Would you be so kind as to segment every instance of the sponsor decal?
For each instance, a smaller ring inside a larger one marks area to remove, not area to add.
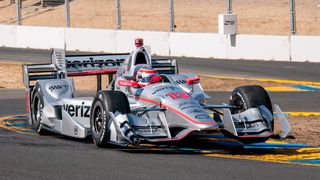
[[[121,66],[122,62],[123,64],[124,59],[94,59],[91,57],[90,56],[89,60],[76,60],[70,61],[66,60],[67,65],[66,66],[67,69],[73,68],[74,69],[90,68],[94,68],[99,67],[97,68],[104,67],[114,67]]]
[[[132,82],[129,80],[119,80],[118,83],[119,86],[132,86]]]
[[[210,116],[209,115],[205,113],[200,113],[202,114],[198,114],[194,117],[197,119],[210,119]]]
[[[54,50],[54,52],[52,56],[54,60],[55,58],[55,62],[58,67],[62,69],[63,68],[65,68],[65,64],[64,60],[65,54],[63,50],[62,51],[60,50]]]
[[[162,88],[157,89],[151,93],[154,94],[161,92],[160,91],[166,90],[170,90],[174,91],[176,89],[173,87],[164,87]]]
[[[51,87],[50,85],[48,89],[51,91],[49,92],[51,92],[55,90],[57,90],[66,89],[67,87],[67,85],[51,85]]]
[[[224,23],[224,25],[235,25],[235,21],[233,20],[225,20]]]
[[[188,93],[184,92],[169,92],[171,93],[167,93],[166,96],[168,96],[172,98],[173,100],[182,99],[186,99],[191,97]]]
[[[174,81],[174,84],[178,85],[182,84],[186,84],[186,80],[182,79],[183,80],[178,80]]]
[[[198,113],[203,113],[203,110],[201,109],[193,109],[188,111],[187,110],[187,114]]]
[[[180,108],[180,110],[190,109],[196,107],[194,106],[187,106]]]
[[[184,106],[188,106],[193,107],[198,104],[195,102],[183,102],[179,104],[179,107],[180,109],[184,107]]]
[[[98,97],[101,101],[103,99],[103,95],[100,93]]]
[[[85,102],[82,102],[81,105],[65,104],[63,105],[63,109],[72,117],[90,117],[90,106],[84,105]]]

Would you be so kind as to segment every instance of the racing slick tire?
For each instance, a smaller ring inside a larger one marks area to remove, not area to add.
[[[117,111],[123,114],[131,113],[130,112],[130,108],[129,103],[127,97],[123,92],[117,91],[112,91],[106,90],[108,91],[99,91],[93,102],[90,115],[90,124],[92,133],[91,135],[94,142],[98,147],[106,147],[110,146],[109,141],[110,143],[110,131],[109,126],[110,128],[111,118],[109,112],[115,113]]]
[[[46,130],[42,128],[42,118],[44,103],[41,91],[41,90],[37,85],[34,87],[33,94],[31,104],[31,126],[39,135],[43,135],[47,134],[47,132]]]
[[[230,98],[230,105],[241,107],[240,109],[231,109],[231,114],[239,113],[251,108],[255,108],[261,105],[264,105],[272,114],[273,112],[272,106],[270,98],[268,94],[264,88],[258,85],[251,85],[247,86],[244,86],[238,87],[232,91]],[[272,126],[272,131],[274,128],[274,121],[272,121],[271,128]]]

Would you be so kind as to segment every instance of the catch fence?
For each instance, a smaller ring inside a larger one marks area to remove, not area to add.
[[[233,13],[237,15],[238,25],[237,24],[238,33],[245,34],[302,35],[320,35],[320,1],[318,0],[253,0],[150,0],[128,0],[124,1],[118,0],[0,0],[0,24],[10,24],[40,26],[69,27],[82,28],[95,28],[125,30],[138,30],[159,31],[182,32],[218,32],[218,14],[224,14]]]

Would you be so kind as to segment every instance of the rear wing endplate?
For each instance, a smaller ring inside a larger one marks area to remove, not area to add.
[[[22,69],[23,75],[23,81],[26,88],[30,88],[31,87],[31,83],[30,82],[39,80],[44,79],[57,79],[58,77],[58,72],[56,68],[53,64],[26,64],[28,65],[23,65]]]

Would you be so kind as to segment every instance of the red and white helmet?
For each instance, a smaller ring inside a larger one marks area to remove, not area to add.
[[[137,71],[136,79],[140,87],[144,87],[148,85],[149,85],[151,78],[157,75],[156,71],[154,70],[150,67],[151,68],[145,67],[143,67]]]

